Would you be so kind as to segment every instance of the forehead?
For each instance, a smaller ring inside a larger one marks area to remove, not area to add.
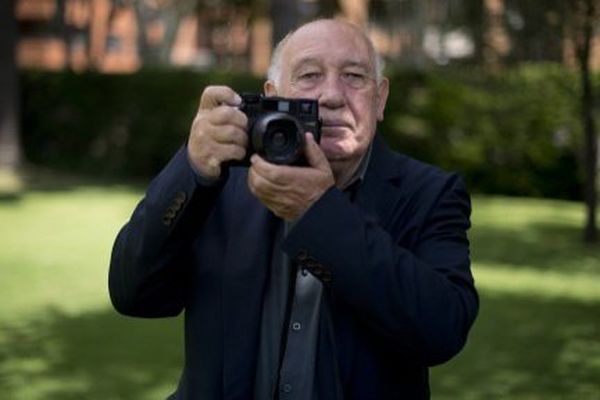
[[[343,23],[332,21],[322,21],[306,25],[294,33],[289,39],[282,53],[283,67],[292,69],[307,62],[312,62],[322,64],[330,64],[337,67],[348,65],[363,65],[367,68],[372,69],[373,63],[371,51],[364,35],[357,29]]]

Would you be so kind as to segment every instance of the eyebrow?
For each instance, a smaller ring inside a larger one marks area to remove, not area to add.
[[[304,57],[295,62],[291,69],[292,74],[297,72],[301,68],[304,66],[313,64],[314,65],[319,65],[323,63],[317,58],[308,56],[309,57]],[[353,60],[348,60],[343,62],[341,68],[356,67],[360,68],[368,72],[372,70],[369,65],[369,64],[361,61]]]
[[[374,69],[369,67],[371,66],[369,65],[359,61],[351,61],[343,63],[342,68],[358,68],[362,70],[362,71],[366,73],[370,72]]]
[[[313,57],[303,57],[293,64],[291,70],[292,74],[297,72],[299,69],[308,64],[308,65],[313,64],[317,64],[315,65],[321,64],[318,59],[317,59]]]

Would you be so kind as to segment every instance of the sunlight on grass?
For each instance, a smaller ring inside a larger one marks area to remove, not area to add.
[[[556,399],[591,400],[600,399],[600,334],[600,247],[585,245],[581,241],[584,212],[582,205],[574,202],[496,197],[476,197],[473,202],[473,228],[470,234],[472,244],[473,272],[481,297],[480,314],[471,333],[466,347],[453,361],[432,370],[432,397],[437,400],[472,399]]]
[[[600,268],[597,274],[583,273],[566,273],[555,271],[541,271],[534,269],[521,267],[517,269],[510,265],[496,264],[475,264],[473,268],[477,287],[484,292],[511,295],[522,295],[553,299],[558,298],[584,302],[600,302]]]
[[[121,225],[126,221],[140,194],[124,189],[80,188],[66,191],[28,193],[18,200],[0,204],[0,239],[2,246],[0,253],[0,291],[4,300],[0,303],[0,315],[11,315],[16,310],[28,313],[34,312],[42,305],[57,305],[73,312],[96,306],[108,306],[107,287],[107,269],[113,239]]]
[[[10,197],[16,195],[22,191],[24,187],[22,177],[16,172],[13,169],[0,167],[0,197]]]

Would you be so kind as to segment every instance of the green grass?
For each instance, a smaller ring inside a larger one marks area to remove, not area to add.
[[[182,319],[144,320],[120,317],[111,309],[107,293],[107,269],[113,239],[120,226],[125,222],[142,192],[138,189],[115,185],[98,186],[74,183],[59,185],[35,185],[20,196],[0,201],[0,399],[22,400],[55,399],[161,399],[175,388],[182,359]],[[481,297],[480,315],[464,351],[452,361],[432,370],[433,399],[600,399],[600,247],[586,247],[580,241],[583,212],[582,205],[566,202],[477,196],[474,200],[472,240],[473,269]]]
[[[176,385],[182,356],[181,319],[143,320],[120,317],[111,308],[107,288],[107,272],[112,242],[119,228],[127,219],[140,195],[139,190],[116,186],[111,187],[75,186],[66,185],[55,190],[45,187],[25,193],[19,198],[0,201],[0,367],[0,399],[18,400],[59,399],[163,399]]]
[[[474,199],[473,228],[470,235],[472,243],[473,271],[481,298],[480,314],[464,351],[451,362],[433,369],[432,376],[433,399],[600,399],[600,247],[585,245],[581,241],[584,213],[582,205],[570,202],[492,197],[478,197]]]

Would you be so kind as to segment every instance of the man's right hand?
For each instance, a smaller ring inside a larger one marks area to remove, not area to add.
[[[223,162],[234,160],[241,160],[245,157],[247,145],[247,116],[237,108],[241,103],[241,98],[231,88],[224,86],[208,86],[202,93],[198,112],[192,124],[187,147],[188,157],[196,169],[203,177],[217,179],[221,174],[221,166]]]

